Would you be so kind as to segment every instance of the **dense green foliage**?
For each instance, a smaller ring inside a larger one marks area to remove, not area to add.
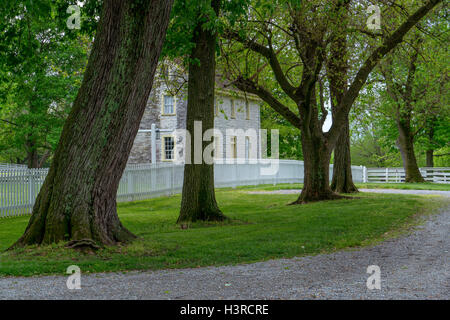
[[[68,3],[63,1],[55,2],[42,0],[36,1],[3,1],[0,10],[0,149],[0,162],[12,162],[27,163],[30,167],[43,166],[52,155],[57,144],[62,127],[81,82],[87,59],[91,39],[83,31],[67,29],[66,22],[69,14],[65,13]]]
[[[352,158],[354,164],[370,166],[402,166],[402,162],[396,141],[399,135],[397,123],[411,119],[410,123],[418,165],[422,167],[426,165],[425,153],[428,149],[434,151],[434,166],[450,166],[450,158],[448,154],[450,137],[449,79],[450,71],[448,62],[450,58],[447,44],[449,40],[447,16],[449,8],[443,7],[426,18],[405,38],[403,43],[392,52],[388,56],[372,75],[353,112]]]

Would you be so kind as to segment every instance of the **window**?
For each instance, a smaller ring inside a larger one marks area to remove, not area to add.
[[[162,104],[163,102],[162,113],[164,115],[174,115],[175,113],[175,97],[170,95],[165,95],[164,94]]]
[[[232,99],[230,99],[231,113],[231,115],[230,115],[232,119],[235,119],[236,118],[236,114],[235,101]]]
[[[250,148],[251,144],[250,141],[250,137],[245,137],[245,158],[248,160],[250,157]]]
[[[230,139],[231,149],[231,158],[237,158],[237,138],[236,136],[232,136]]]
[[[248,101],[246,101],[245,109],[246,113],[246,119],[249,120],[250,120],[250,106]]]
[[[167,161],[171,161],[174,160],[174,156],[175,156],[174,152],[174,148],[175,144],[174,137],[170,136],[166,136],[164,137],[163,138],[163,160]]]
[[[221,140],[218,136],[214,136],[214,150],[213,155],[215,159],[221,159],[222,157],[223,150],[221,150],[222,147]]]

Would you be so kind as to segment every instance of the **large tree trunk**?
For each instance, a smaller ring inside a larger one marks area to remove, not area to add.
[[[427,167],[431,168],[434,167],[434,150],[430,149],[426,151],[426,167]]]
[[[216,34],[202,27],[204,21],[200,21],[197,25],[194,32],[194,42],[196,45],[190,57],[188,91],[187,118],[186,128],[192,135],[194,132],[194,121],[201,121],[202,125],[202,137],[204,131],[214,128],[214,94],[216,65],[215,58]],[[185,164],[181,206],[178,223],[202,220],[205,221],[221,221],[225,219],[216,202],[214,186],[214,165],[205,163],[201,154],[201,165],[193,161]],[[220,4],[220,0],[212,0],[212,7],[218,15]],[[196,137],[192,136],[190,149],[192,154],[195,159],[194,151],[195,153],[194,142]],[[202,152],[209,143],[202,140]]]
[[[33,150],[28,151],[27,160],[27,164],[28,168],[37,168],[39,167],[38,154],[36,149],[31,149]]]
[[[413,138],[411,134],[409,126],[402,123],[403,122],[398,122],[397,124],[399,131],[399,136],[397,140],[397,144],[400,150],[401,155],[405,172],[405,182],[425,182],[419,170],[416,159],[414,149],[414,145]]]
[[[337,113],[340,105],[348,88],[348,71],[349,67],[348,58],[349,60],[347,37],[347,30],[349,22],[348,16],[350,1],[341,3],[345,9],[340,13],[339,18],[342,21],[335,32],[334,40],[331,44],[331,49],[329,58],[327,62],[327,75],[329,82],[332,111],[334,117]],[[332,190],[339,193],[353,193],[358,191],[353,182],[351,167],[350,140],[349,119],[347,114],[338,138],[334,152],[333,176],[331,186]]]
[[[434,167],[434,150],[432,146],[434,145],[434,128],[436,121],[436,116],[433,116],[427,121],[426,126],[426,133],[428,140],[429,146],[427,150],[426,151],[426,166],[431,168]]]
[[[325,138],[320,134],[312,134],[311,130],[302,127],[302,133],[301,137],[302,141],[302,149],[304,157],[304,179],[302,192],[297,200],[292,204],[301,204],[311,202],[326,200],[333,200],[343,198],[332,191],[329,185],[329,166],[331,154],[331,151]]]
[[[49,172],[38,196],[28,225],[25,232],[15,245],[45,244],[70,240],[74,243],[94,243],[109,245],[135,238],[120,222],[116,210],[116,197],[117,189],[139,126],[153,82],[153,78],[168,24],[172,0],[152,0],[140,1],[138,6],[134,0],[113,1],[107,0],[104,4],[92,51],[82,84],[65,125]]]
[[[27,164],[28,168],[38,168],[38,153],[36,147],[36,141],[29,135],[27,139],[25,144],[27,153]]]
[[[344,126],[342,131],[338,139],[338,141],[334,151],[333,176],[331,185],[331,189],[336,192],[341,193],[352,193],[359,192],[353,182],[351,164],[350,145],[349,126],[349,122],[347,121]]]

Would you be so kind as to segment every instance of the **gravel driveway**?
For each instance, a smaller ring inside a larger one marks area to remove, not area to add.
[[[409,235],[386,241],[376,246],[349,251],[299,258],[275,260],[245,265],[157,271],[82,275],[81,290],[68,290],[66,286],[67,277],[55,276],[24,278],[0,278],[0,299],[450,299],[450,206],[440,213],[429,217],[424,225],[418,227]],[[381,289],[368,290],[366,286],[367,279],[370,275],[366,273],[368,265],[378,265],[381,270]]]

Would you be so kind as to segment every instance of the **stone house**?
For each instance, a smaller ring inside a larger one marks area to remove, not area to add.
[[[160,67],[155,77],[155,81],[140,125],[140,129],[135,139],[128,162],[131,164],[148,163],[164,161],[174,161],[176,152],[183,153],[184,147],[183,138],[174,134],[176,129],[186,129],[187,95],[187,73],[174,64],[169,67]],[[261,157],[260,120],[260,107],[261,101],[257,96],[245,93],[235,89],[225,89],[220,80],[216,81],[215,111],[214,127],[220,132],[222,137],[214,138],[214,147],[218,150],[222,149],[223,158],[255,159]]]

